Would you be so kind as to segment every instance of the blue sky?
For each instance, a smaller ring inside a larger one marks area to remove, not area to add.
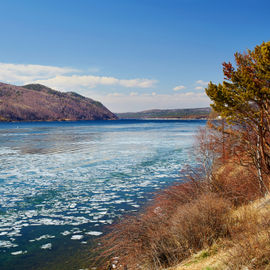
[[[133,111],[157,108],[180,108],[208,106],[210,102],[204,93],[204,88],[209,81],[219,82],[223,80],[221,62],[233,60],[233,54],[237,51],[241,52],[269,40],[270,26],[269,14],[270,10],[270,1],[253,1],[183,0],[53,0],[28,0],[21,1],[9,0],[0,0],[0,31],[1,35],[0,50],[0,81],[20,85],[33,82],[41,83],[62,91],[74,91],[101,101],[114,112]]]

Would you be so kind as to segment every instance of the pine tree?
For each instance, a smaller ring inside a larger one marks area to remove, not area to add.
[[[207,94],[213,102],[212,107],[217,112],[231,124],[237,124],[242,126],[247,131],[251,131],[254,135],[254,141],[246,141],[253,153],[254,163],[257,169],[258,177],[262,192],[266,192],[263,177],[263,172],[270,173],[270,42],[263,42],[262,44],[255,47],[253,51],[249,50],[242,54],[237,52],[235,55],[236,68],[229,62],[223,64],[224,82],[217,85],[211,82],[206,89]]]

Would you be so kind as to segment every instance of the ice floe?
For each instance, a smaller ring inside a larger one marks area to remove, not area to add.
[[[87,235],[98,236],[103,234],[103,232],[97,231],[92,231],[84,233]]]
[[[11,252],[11,255],[15,255],[13,256],[25,254],[28,252],[26,251],[24,251],[20,250],[20,251]]]
[[[70,235],[72,233],[68,231],[65,231],[60,233],[64,236]]]
[[[80,240],[85,236],[82,235],[72,235],[71,240]]]
[[[11,248],[19,246],[18,245],[9,241],[0,240],[0,248]]]
[[[46,234],[47,235],[43,235],[37,238],[29,240],[29,242],[39,241],[45,239],[50,239],[55,238],[55,236]]]
[[[51,249],[52,247],[52,243],[48,243],[43,245],[39,248],[44,249]]]

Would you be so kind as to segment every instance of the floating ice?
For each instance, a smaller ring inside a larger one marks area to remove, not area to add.
[[[75,208],[77,204],[76,203],[72,203],[68,206],[71,208]]]
[[[51,233],[54,227],[57,234],[54,241],[58,241],[61,237],[69,235],[72,240],[80,240],[83,235],[97,236],[102,234],[102,225],[112,223],[117,216],[121,215],[127,211],[135,211],[149,198],[148,193],[173,182],[179,178],[179,171],[189,160],[187,153],[193,141],[192,136],[186,136],[194,133],[195,127],[205,123],[188,125],[180,122],[170,123],[150,122],[116,124],[108,123],[64,124],[36,123],[24,125],[18,123],[18,129],[11,123],[0,124],[0,157],[1,169],[0,192],[0,248],[6,249],[16,247],[20,239],[32,242],[51,239],[55,237]],[[51,243],[41,246],[50,249]],[[77,226],[73,231],[71,226]]]
[[[71,238],[71,240],[81,240],[83,237],[83,235],[73,235]]]
[[[17,247],[18,245],[13,243],[9,241],[0,240],[0,248],[8,248]]]
[[[28,251],[24,251],[20,250],[20,251],[11,252],[11,255],[17,256],[16,255],[26,254],[27,252]]]
[[[66,236],[72,233],[68,231],[65,231],[60,233],[64,236]]]
[[[48,243],[43,245],[42,244],[41,249],[51,249],[52,248],[52,244],[50,243]]]
[[[89,231],[91,232],[86,232],[85,234],[94,236],[98,236],[104,233],[97,231]]]
[[[37,238],[29,240],[30,242],[39,241],[45,239],[50,239],[55,238],[55,236],[46,234],[47,235],[43,235]]]

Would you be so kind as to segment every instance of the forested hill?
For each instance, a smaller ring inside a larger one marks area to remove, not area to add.
[[[99,102],[85,97],[73,92],[60,92],[39,84],[31,84],[23,86],[17,86],[8,84],[0,83],[0,121],[52,121],[75,120],[112,120],[117,119],[117,116],[111,112],[103,105]]]
[[[121,119],[149,119],[164,118],[168,119],[172,118],[189,119],[206,119],[209,115],[211,111],[211,107],[205,107],[207,108],[202,108],[182,109],[158,110],[159,109],[153,110],[149,110],[138,112],[118,113],[117,116]]]

